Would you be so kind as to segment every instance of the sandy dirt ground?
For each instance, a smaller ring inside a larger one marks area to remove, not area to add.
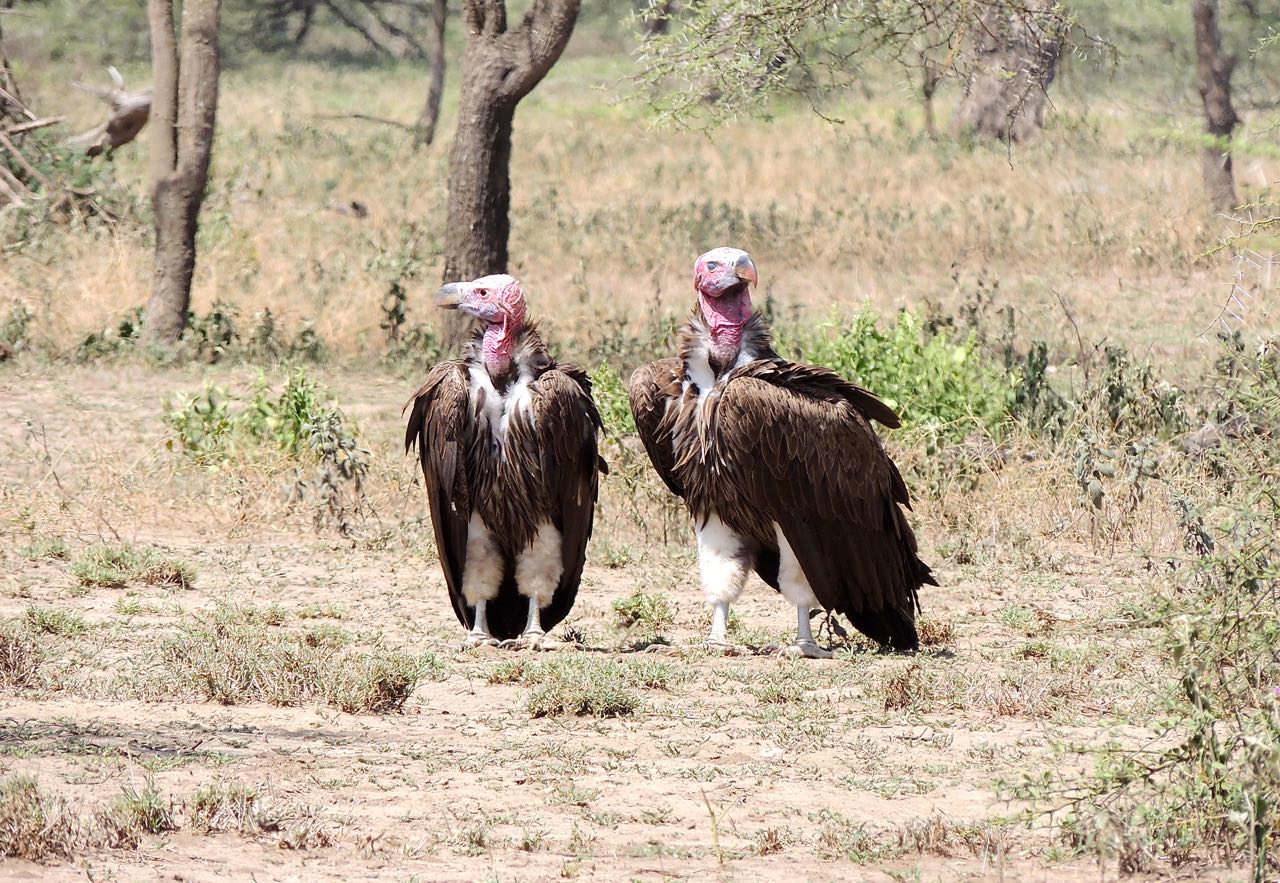
[[[190,466],[165,448],[165,396],[202,386],[198,369],[26,366],[0,372],[0,616],[31,629],[32,608],[77,616],[86,628],[41,633],[50,657],[37,686],[0,689],[0,774],[28,774],[84,818],[128,789],[155,788],[180,821],[193,794],[211,783],[251,786],[277,822],[258,830],[201,832],[191,825],[142,837],[136,848],[83,847],[67,858],[0,864],[3,879],[334,880],[1114,880],[1115,860],[1073,852],[1051,828],[1020,823],[1000,784],[1083,767],[1065,745],[1153,738],[1154,686],[1163,674],[1153,635],[1125,618],[1125,600],[1151,589],[1150,556],[1081,541],[1076,530],[1053,533],[1028,518],[1033,556],[938,550],[937,538],[955,534],[927,505],[916,521],[942,587],[924,596],[924,616],[944,633],[916,658],[877,654],[857,644],[827,662],[710,655],[699,644],[707,624],[691,549],[624,532],[607,496],[577,606],[568,621],[582,648],[547,654],[491,648],[465,653],[433,554],[414,462],[399,452],[399,410],[413,382],[377,373],[325,373],[322,379],[362,428],[375,465],[368,491],[377,514],[349,539],[313,526],[304,504],[284,505],[281,473]],[[164,679],[163,642],[221,604],[271,611],[267,633],[340,635],[354,647],[397,650],[431,661],[401,710],[344,714],[319,698],[281,707],[258,699],[223,705]],[[637,708],[621,717],[531,716],[528,701],[538,683],[513,677],[513,659],[534,666],[570,656],[596,668],[660,665],[662,686],[634,685]],[[152,548],[195,571],[188,589],[130,580],[124,587],[83,586],[74,567],[87,548],[103,543]],[[664,595],[674,612],[667,653],[638,652],[645,636],[621,624],[613,604],[640,591]],[[787,636],[794,623],[782,599],[755,581],[737,608],[740,639],[755,646]],[[253,372],[217,368],[217,382],[242,388]],[[1169,873],[1186,880],[1229,874],[1198,867]],[[66,545],[61,557],[32,550],[53,539]]]

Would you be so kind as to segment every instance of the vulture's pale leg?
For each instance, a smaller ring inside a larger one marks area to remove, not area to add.
[[[705,597],[712,608],[712,626],[706,642],[709,649],[730,654],[746,653],[746,648],[732,644],[727,637],[727,623],[730,606],[741,594],[747,574],[747,565],[744,542],[715,513],[711,513],[704,524],[697,529],[700,577]]]
[[[529,613],[526,628],[520,637],[503,642],[501,646],[512,649],[550,649],[554,643],[546,638],[540,622],[540,610],[551,603],[563,571],[560,533],[551,523],[544,523],[539,527],[529,547],[517,557],[516,580],[518,591],[529,599]]]
[[[491,634],[487,621],[486,604],[497,595],[502,577],[502,557],[487,527],[478,514],[472,514],[468,524],[468,534],[463,579],[462,593],[467,604],[476,609],[472,628],[463,644],[463,650],[483,645],[497,645],[497,641]]]
[[[497,645],[497,641],[491,634],[487,621],[487,601],[478,601],[475,605],[475,613],[473,625],[463,645],[463,649],[468,649],[484,645]]]
[[[794,644],[777,649],[780,655],[808,658],[833,658],[833,652],[817,645],[812,634],[809,611],[821,607],[792,549],[779,526],[774,525],[780,554],[778,579],[780,592],[797,610],[797,638]]]

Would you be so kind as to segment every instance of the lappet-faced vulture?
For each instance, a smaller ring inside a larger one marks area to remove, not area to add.
[[[607,468],[597,454],[597,432],[601,424],[584,370],[554,361],[533,324],[526,322],[525,300],[519,282],[509,275],[494,275],[441,287],[435,298],[438,307],[461,310],[483,323],[461,359],[436,364],[414,396],[406,434],[406,451],[417,444],[426,483],[437,547],[453,608],[460,622],[469,630],[466,646],[503,642],[510,646],[550,646],[544,634],[562,621],[572,608],[580,582],[596,502],[599,472]]]
[[[810,612],[818,608],[844,614],[856,628],[882,645],[907,651],[918,647],[915,619],[919,586],[934,583],[930,570],[918,557],[916,541],[902,508],[909,507],[906,485],[869,421],[898,427],[898,416],[871,393],[824,369],[787,361],[774,352],[767,323],[751,310],[750,287],[758,281],[756,267],[747,253],[735,248],[717,248],[696,259],[694,279],[698,300],[680,336],[680,356],[656,361],[634,371],[629,394],[638,430],[652,462],[670,490],[685,500],[695,522],[702,588],[713,611],[709,645],[732,650],[725,636],[729,606],[739,597],[749,570],[753,570],[797,609],[798,639],[786,652],[813,658],[831,656],[812,637]]]

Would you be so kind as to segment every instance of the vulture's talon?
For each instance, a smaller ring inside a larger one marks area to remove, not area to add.
[[[793,644],[783,647],[777,651],[776,655],[781,658],[797,659],[801,658],[810,659],[834,659],[834,652],[824,648],[811,641],[799,641]]]
[[[747,647],[723,640],[708,639],[705,643],[705,649],[712,654],[730,657],[753,655],[751,649]]]
[[[481,647],[495,647],[500,646],[500,642],[496,639],[487,635],[475,633],[469,633],[467,637],[459,648],[464,651],[477,649]]]

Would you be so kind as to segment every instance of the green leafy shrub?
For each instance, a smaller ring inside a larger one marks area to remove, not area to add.
[[[983,353],[972,333],[959,337],[933,329],[912,313],[904,310],[883,327],[874,312],[860,312],[845,324],[829,323],[810,331],[789,323],[778,328],[778,351],[805,362],[824,366],[873,392],[899,413],[904,427],[924,430],[945,440],[958,441],[976,429],[996,435],[1010,411],[1018,381],[1017,375]]]
[[[615,438],[636,434],[636,427],[631,409],[627,388],[620,374],[608,364],[601,362],[591,369],[589,373],[592,387],[592,396],[600,413],[605,432]]]
[[[1197,858],[1247,862],[1257,883],[1274,878],[1280,867],[1280,612],[1280,502],[1272,478],[1280,468],[1280,454],[1273,431],[1280,423],[1280,378],[1274,349],[1267,341],[1252,350],[1229,340],[1209,386],[1217,391],[1210,413],[1235,422],[1233,433],[1188,464],[1197,481],[1171,490],[1170,499],[1184,532],[1183,545],[1192,562],[1174,571],[1170,586],[1153,599],[1143,614],[1164,629],[1164,651],[1172,666],[1162,731],[1170,738],[1162,745],[1135,750],[1120,744],[1076,749],[1094,760],[1094,773],[1076,781],[1047,776],[1024,782],[1014,793],[1042,804],[1066,805],[1061,833],[1073,847],[1117,856],[1122,873],[1146,872],[1161,858],[1178,865]]]
[[[171,432],[165,444],[198,464],[220,466],[238,455],[250,455],[264,449],[283,454],[286,462],[295,464],[289,490],[290,502],[314,501],[316,525],[332,525],[345,536],[352,531],[355,517],[364,511],[363,484],[369,468],[369,451],[362,446],[358,433],[324,391],[299,368],[288,373],[279,396],[273,398],[264,376],[260,374],[246,398],[237,397],[221,387],[208,386],[203,394],[176,397],[167,407],[163,417]]]

